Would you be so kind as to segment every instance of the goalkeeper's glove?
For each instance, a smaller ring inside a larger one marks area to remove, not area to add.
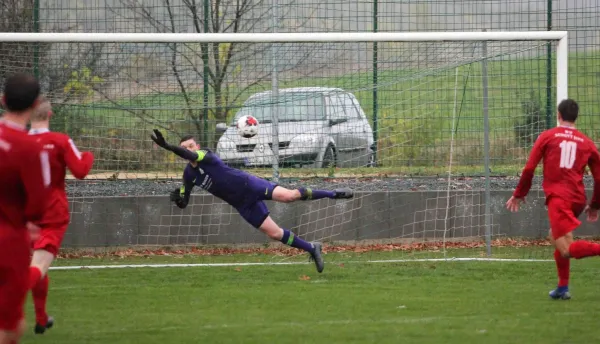
[[[170,146],[166,141],[162,134],[158,129],[153,129],[154,135],[151,135],[151,139],[159,146],[165,149],[170,150],[171,150]]]
[[[179,188],[178,188],[174,190],[173,190],[170,195],[170,200],[175,203],[178,207],[182,209],[186,208],[187,204],[187,202],[184,197],[182,197],[180,192],[181,192]]]
[[[161,132],[157,129],[153,129],[154,135],[151,135],[151,139],[159,146],[174,153],[180,157],[186,160],[191,161],[198,161],[198,154],[185,148],[167,143]]]

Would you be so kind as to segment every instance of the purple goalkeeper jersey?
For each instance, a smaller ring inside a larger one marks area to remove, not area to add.
[[[194,186],[198,186],[215,196],[235,207],[239,207],[249,203],[256,202],[257,199],[269,199],[275,185],[263,179],[226,165],[217,155],[207,150],[200,150],[196,152],[198,155],[197,166],[193,167],[191,163],[186,166],[183,176],[184,185],[180,192],[188,199],[191,191]]]

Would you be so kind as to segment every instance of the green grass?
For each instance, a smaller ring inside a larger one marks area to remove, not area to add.
[[[139,253],[130,253],[126,250],[118,251],[112,253],[99,249],[93,254],[84,255],[79,258],[58,258],[53,265],[59,267],[80,266],[117,265],[145,265],[168,264],[217,264],[272,263],[295,263],[307,263],[307,254],[294,252],[290,255],[284,255],[276,249],[281,245],[270,246],[270,249],[257,247],[245,252],[238,251],[227,254],[209,254],[212,248],[206,248],[203,254],[194,253],[185,249],[161,249]],[[327,262],[334,264],[371,261],[392,260],[474,258],[488,258],[486,249],[482,242],[480,247],[466,248],[448,248],[445,252],[440,248],[433,248],[426,250],[386,250],[381,246],[377,249],[369,249],[366,253],[351,246],[347,246],[347,250],[326,252],[325,257]],[[544,260],[552,258],[553,249],[546,245],[528,245],[524,242],[522,247],[509,246],[492,247],[492,258],[513,259],[531,259]],[[463,247],[468,247],[463,242]],[[64,254],[68,250],[63,250]]]
[[[59,271],[51,271],[51,286],[48,309],[56,319],[56,325],[42,338],[34,338],[29,330],[23,342],[70,343],[309,343],[549,343],[592,343],[600,338],[600,330],[597,326],[597,315],[600,310],[600,298],[597,293],[599,261],[591,259],[573,262],[571,288],[575,298],[567,302],[548,300],[547,293],[556,283],[553,263],[517,263],[461,262],[329,265],[323,274],[318,274],[309,265],[199,268],[127,269]],[[32,308],[28,306],[28,321],[32,325]]]

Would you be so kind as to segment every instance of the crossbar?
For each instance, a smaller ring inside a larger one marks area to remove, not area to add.
[[[233,43],[284,43],[313,42],[384,42],[417,41],[514,41],[561,40],[567,36],[567,31],[499,31],[497,32],[369,32],[313,33],[30,33],[0,32],[0,42],[37,42],[60,43],[78,42],[85,43]]]

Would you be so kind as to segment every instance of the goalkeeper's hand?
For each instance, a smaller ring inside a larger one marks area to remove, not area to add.
[[[180,189],[178,188],[174,190],[173,190],[170,195],[170,200],[176,204],[179,208],[184,209],[187,205],[187,201],[186,203],[185,198],[182,197],[180,193]]]
[[[162,134],[158,129],[153,129],[154,135],[151,135],[151,139],[159,146],[165,149],[170,150],[169,148],[169,144],[166,141]]]

